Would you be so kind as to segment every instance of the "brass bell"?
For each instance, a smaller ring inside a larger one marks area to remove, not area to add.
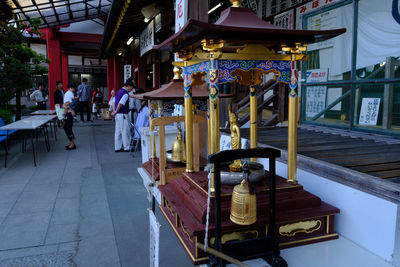
[[[183,162],[186,160],[185,153],[185,145],[182,139],[181,131],[178,128],[178,133],[172,145],[172,155],[171,157],[172,161],[177,162]]]
[[[243,178],[242,182],[234,187],[232,195],[230,215],[230,220],[235,223],[241,225],[248,225],[253,224],[256,220],[256,212],[257,208],[256,199],[256,195],[250,193],[249,186],[247,180]]]

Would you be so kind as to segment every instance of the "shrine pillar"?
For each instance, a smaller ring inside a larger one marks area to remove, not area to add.
[[[250,148],[257,148],[257,142],[258,144],[257,137],[257,96],[255,87],[252,84],[250,87]],[[251,158],[251,161],[257,161],[257,159],[255,158]]]
[[[218,61],[214,58],[214,54],[212,51],[210,54],[210,59],[209,82],[209,117],[210,137],[209,135],[210,148],[209,155],[220,151],[220,135],[219,100],[219,95],[218,72]]]
[[[187,58],[185,58],[184,65],[185,65],[184,72],[184,97],[185,119],[185,130],[186,152],[186,172],[190,173],[194,172],[193,155],[193,119],[192,96],[192,90],[191,79],[190,74],[187,74]]]
[[[296,55],[291,53],[291,71],[289,89],[289,96],[288,119],[288,172],[288,178],[287,182],[291,184],[297,184],[297,131],[298,107],[298,97],[297,86],[298,84],[296,66]]]
[[[112,58],[108,58],[107,61],[107,79],[108,95],[108,99],[112,98],[111,97],[111,92],[113,89],[118,90],[118,88],[114,88],[114,61]]]
[[[61,62],[62,60],[62,77],[63,89],[67,88],[66,89],[68,90],[69,77],[68,60],[68,55],[64,53],[62,53]]]

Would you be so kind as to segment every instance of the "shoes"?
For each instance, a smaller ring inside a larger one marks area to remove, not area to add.
[[[130,152],[130,150],[118,149],[120,150],[115,150],[115,152]]]
[[[72,146],[74,147],[69,147],[69,145],[68,145],[64,148],[67,150],[75,150],[76,149],[76,145]]]

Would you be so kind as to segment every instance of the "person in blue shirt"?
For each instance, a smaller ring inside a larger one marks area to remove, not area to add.
[[[90,107],[91,99],[91,90],[88,84],[87,85],[88,80],[86,78],[82,78],[82,82],[78,87],[77,89],[77,93],[79,97],[80,117],[82,122],[84,122],[84,113],[83,115],[84,110],[86,110],[87,116],[87,121],[91,121],[91,105]]]

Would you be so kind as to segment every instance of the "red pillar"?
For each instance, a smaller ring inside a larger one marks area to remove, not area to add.
[[[68,62],[68,55],[64,53],[62,53],[62,59],[61,57],[62,65],[62,79],[63,87],[64,91],[66,89],[68,90],[69,77]]]
[[[121,88],[120,75],[119,67],[120,67],[118,63],[119,61],[117,57],[115,57],[113,58],[114,72],[114,77],[113,79],[114,83],[114,87],[117,91],[118,90]]]
[[[157,89],[160,88],[160,71],[159,56],[158,51],[153,51],[154,54],[153,55],[154,62],[153,67],[153,89]]]
[[[48,71],[49,101],[50,109],[54,109],[54,93],[56,89],[56,81],[62,80],[61,69],[61,58],[60,41],[55,38],[54,34],[57,29],[50,28],[45,29],[47,45],[47,56],[50,61],[48,65]]]
[[[114,62],[113,58],[108,58],[107,61],[107,79],[108,95],[108,99],[110,99],[111,95],[111,91],[116,88],[114,88]]]

